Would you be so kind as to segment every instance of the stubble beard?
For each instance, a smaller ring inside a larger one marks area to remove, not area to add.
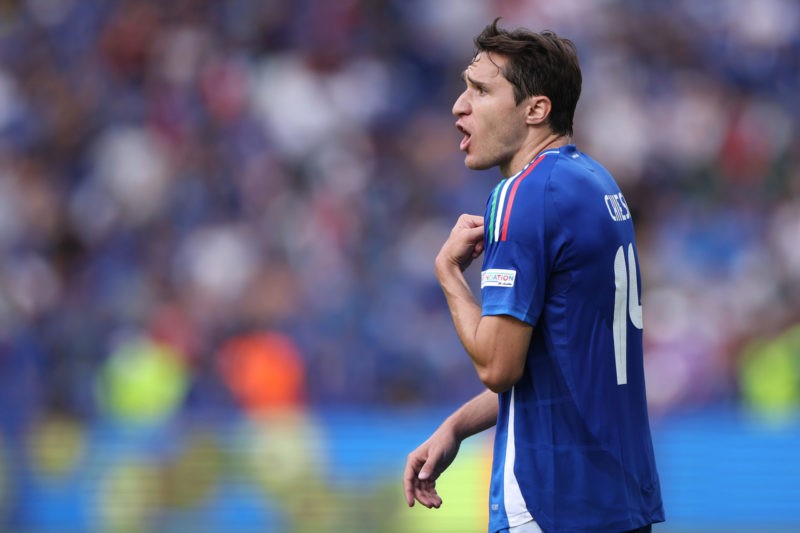
[[[464,163],[467,168],[478,171],[488,170],[496,167],[500,167],[505,161],[504,157],[497,155],[493,157],[485,157],[483,158],[473,157],[471,161],[470,154],[465,155]]]

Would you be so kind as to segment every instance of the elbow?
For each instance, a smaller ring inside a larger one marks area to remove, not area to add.
[[[509,390],[513,387],[513,383],[501,382],[491,382],[485,381],[483,382],[487,389],[496,394],[500,394]]]
[[[522,372],[517,372],[501,371],[497,369],[493,369],[488,367],[478,368],[478,376],[483,385],[491,391],[498,394],[509,390],[520,380]]]

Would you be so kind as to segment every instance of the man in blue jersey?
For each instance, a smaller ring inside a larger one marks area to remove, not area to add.
[[[408,456],[403,482],[408,503],[438,508],[442,502],[435,488],[436,479],[454,459],[462,439],[496,425],[489,507],[489,532],[614,532],[647,531],[664,516],[648,421],[642,355],[642,314],[638,260],[630,210],[617,184],[605,169],[571,144],[573,115],[581,91],[581,72],[573,43],[550,32],[510,31],[499,28],[496,20],[475,38],[476,54],[463,75],[466,87],[453,106],[467,168],[476,169],[498,168],[504,177],[490,194],[484,216],[461,215],[435,260],[435,271],[446,298],[456,331],[487,390],[458,409],[421,445]],[[462,272],[482,253],[481,304],[476,301]]]

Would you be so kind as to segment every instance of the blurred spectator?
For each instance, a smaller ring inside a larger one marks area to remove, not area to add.
[[[184,397],[188,381],[185,365],[179,353],[170,347],[135,334],[120,339],[98,374],[95,386],[102,412],[114,420],[126,424],[156,424],[161,423],[173,416]]]
[[[745,406],[766,417],[777,420],[791,419],[800,407],[800,323],[770,340],[756,340],[746,346],[741,361],[742,394]]]
[[[245,335],[231,338],[222,347],[219,354],[219,363],[224,379],[240,403],[242,408],[251,414],[258,415],[270,410],[297,409],[304,406],[305,396],[305,372],[299,351],[290,338],[280,334],[266,333]]]

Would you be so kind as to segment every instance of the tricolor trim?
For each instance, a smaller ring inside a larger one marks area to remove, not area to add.
[[[489,242],[507,241],[508,228],[512,209],[517,190],[521,181],[527,177],[544,157],[548,154],[555,153],[559,153],[558,150],[551,150],[542,153],[524,168],[516,175],[503,181],[495,189],[492,195],[489,225],[490,230],[489,235]]]

